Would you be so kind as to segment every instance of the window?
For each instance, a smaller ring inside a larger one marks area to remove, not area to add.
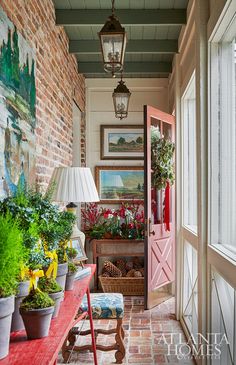
[[[198,327],[197,320],[197,299],[198,301],[197,294],[197,251],[193,248],[191,244],[185,241],[184,246],[184,261],[183,259],[184,264],[183,281],[184,281],[183,286],[183,316],[186,326],[188,327],[189,333],[193,334],[197,342],[197,338]]]
[[[197,169],[196,164],[196,110],[195,87],[195,76],[193,75],[188,86],[186,91],[182,99],[183,128],[183,155],[182,153],[183,166],[183,223],[185,227],[189,229],[195,233],[197,233],[197,177],[196,173]]]
[[[212,317],[212,326],[211,333],[215,333],[219,334],[216,342],[221,343],[219,347],[220,353],[219,359],[215,358],[212,360],[214,365],[231,365],[235,364],[236,357],[234,353],[235,334],[234,330],[236,323],[235,315],[234,315],[236,307],[235,298],[235,291],[216,271],[212,271],[212,301],[211,299],[212,306],[212,311],[211,309]],[[221,340],[225,334],[227,336],[221,341]]]
[[[211,43],[211,107],[210,142],[210,160],[211,164],[210,183],[211,192],[210,201],[210,242],[225,253],[236,259],[236,104],[236,16],[222,35],[219,41]]]

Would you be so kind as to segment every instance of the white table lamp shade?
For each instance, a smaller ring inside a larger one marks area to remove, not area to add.
[[[84,167],[56,167],[53,172],[50,183],[50,187],[55,184],[52,195],[52,200],[56,202],[72,202],[76,203],[83,202],[95,202],[99,201],[99,197],[90,168]]]

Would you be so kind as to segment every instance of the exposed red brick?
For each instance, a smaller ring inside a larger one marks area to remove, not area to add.
[[[36,150],[36,179],[39,184],[46,188],[54,167],[60,165],[71,165],[72,159],[72,107],[73,99],[84,113],[85,107],[85,88],[83,75],[79,74],[75,56],[69,54],[69,40],[63,28],[55,25],[55,12],[52,0],[1,0],[0,3],[7,15],[30,45],[34,49],[36,56]],[[85,166],[85,121],[83,117],[81,124],[81,164]]]

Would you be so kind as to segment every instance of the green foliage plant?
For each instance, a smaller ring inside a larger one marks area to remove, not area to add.
[[[17,280],[19,277],[21,268],[25,260],[26,253],[22,241],[23,241],[21,232],[18,226],[18,223],[13,219],[9,213],[5,215],[0,215],[0,298],[8,297],[16,292]]]
[[[0,202],[0,214],[6,214],[8,210],[19,223],[19,227],[22,231],[24,244],[29,253],[28,266],[31,269],[35,269],[50,265],[50,259],[45,256],[45,251],[53,251],[59,248],[62,252],[61,256],[64,263],[66,260],[66,253],[62,243],[60,246],[59,243],[69,239],[71,235],[76,217],[71,212],[61,211],[58,206],[51,203],[50,198],[50,192],[44,195],[40,192],[34,189],[27,189],[19,185],[15,195],[6,198]]]
[[[61,286],[57,283],[55,279],[51,277],[49,278],[45,276],[44,276],[40,278],[38,282],[38,288],[42,291],[49,294],[59,292],[63,290]]]
[[[152,186],[156,188],[157,190],[161,190],[165,188],[168,181],[172,186],[175,178],[174,171],[174,163],[173,159],[174,155],[175,147],[174,143],[167,139],[161,137],[159,130],[154,125],[151,129],[151,158],[152,180]]]
[[[32,289],[29,294],[29,295],[24,298],[20,306],[20,308],[21,308],[27,311],[27,310],[40,309],[47,308],[53,306],[55,303],[49,296],[47,293],[43,292],[37,288],[36,289]]]
[[[58,259],[58,263],[61,264],[66,263],[68,261],[67,250],[68,245],[68,241],[60,241],[59,244],[59,246],[57,250]]]
[[[77,266],[72,262],[68,262],[68,272],[71,274],[75,273],[77,270]]]
[[[66,251],[67,253],[68,259],[71,260],[75,258],[76,258],[76,257],[78,253],[78,251],[73,247],[67,247]]]

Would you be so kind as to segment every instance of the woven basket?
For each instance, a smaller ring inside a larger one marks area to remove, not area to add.
[[[99,279],[104,293],[105,292],[121,293],[124,295],[131,296],[140,295],[144,295],[144,279],[143,277],[139,278],[135,277],[105,277],[99,276]]]

